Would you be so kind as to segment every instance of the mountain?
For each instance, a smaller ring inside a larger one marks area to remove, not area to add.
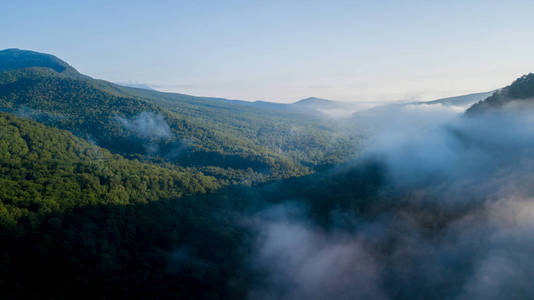
[[[126,159],[64,131],[0,112],[0,243],[0,288],[5,299],[63,299],[76,298],[80,299],[127,298],[149,298],[155,295],[166,298],[207,298],[205,290],[231,295],[231,285],[223,281],[234,278],[242,267],[238,258],[242,256],[235,240],[246,240],[236,226],[229,223],[229,216],[217,208],[219,204],[192,196],[211,192],[222,187],[219,181],[196,170],[169,165],[159,165]],[[180,269],[179,249],[187,249],[187,256],[193,264]]]
[[[292,110],[284,111],[256,106],[247,102],[216,98],[200,97],[120,86],[106,81],[93,79],[77,72],[66,63],[50,55],[24,50],[3,50],[0,77],[0,110],[37,120],[51,126],[70,131],[79,137],[89,140],[113,152],[131,158],[147,159],[151,161],[169,162],[183,166],[195,167],[216,176],[251,178],[285,177],[309,173],[315,168],[335,163],[344,160],[354,152],[354,137],[344,133],[335,122],[316,116]]]
[[[352,114],[359,111],[365,110],[371,107],[378,105],[378,102],[369,101],[343,102],[313,97],[308,98],[302,99],[293,103],[276,103],[265,101],[256,101],[248,104],[260,108],[279,111],[286,113],[289,112],[297,114],[304,114],[321,118],[338,119],[344,119],[348,117]]]
[[[67,131],[51,128],[35,122],[0,112],[1,137],[0,148],[0,211],[6,212],[1,218],[0,223],[16,223],[17,218],[45,213],[49,210],[62,211],[74,207],[102,204],[119,204],[144,203],[161,199],[178,198],[187,195],[214,190],[220,187],[215,179],[192,170],[178,167],[164,167],[153,164],[126,159],[76,137]]]
[[[517,79],[510,85],[494,92],[492,95],[483,100],[476,103],[469,108],[466,112],[469,115],[471,115],[499,110],[505,107],[514,108],[514,107],[518,108],[528,106],[532,106],[534,103],[534,73],[530,73]]]
[[[291,105],[292,107],[305,108],[309,111],[327,115],[330,116],[342,116],[346,117],[355,114],[365,114],[369,111],[382,110],[385,108],[396,108],[408,105],[432,105],[439,104],[447,106],[456,106],[461,107],[470,105],[486,98],[494,92],[484,92],[444,98],[428,101],[424,101],[400,103],[388,104],[384,105],[377,101],[342,102],[312,97],[303,99],[296,102]]]
[[[438,99],[436,100],[415,102],[415,104],[430,104],[428,105],[436,104],[440,104],[448,106],[469,106],[490,96],[494,91],[489,92],[475,93],[472,94],[457,96]]]
[[[388,112],[402,108],[414,105],[439,105],[460,107],[465,107],[482,100],[486,98],[494,92],[482,92],[480,93],[476,93],[444,98],[433,100],[426,101],[408,102],[398,102],[381,105],[378,105],[367,110],[364,110],[353,114],[358,117],[377,113]]]
[[[343,102],[325,99],[310,97],[297,101],[291,105],[301,110],[306,109],[327,117],[339,119],[339,118],[344,119],[350,117],[354,113],[368,109],[377,105],[379,102],[369,101]]]
[[[33,67],[43,67],[52,69],[57,72],[62,73],[77,73],[77,71],[67,63],[52,55],[32,51],[16,49],[8,49],[0,51],[0,71],[5,71]]]
[[[0,287],[6,298],[87,298],[100,299],[105,295],[112,298],[209,299],[219,298],[245,299],[259,274],[247,264],[253,246],[254,232],[243,225],[243,209],[262,203],[234,196],[234,189],[248,191],[248,184],[309,174],[354,156],[357,136],[349,135],[333,120],[296,110],[280,110],[242,101],[168,93],[122,86],[83,75],[64,62],[50,55],[33,52],[7,50],[2,52],[3,57],[0,74],[0,161],[0,278]]]
[[[299,106],[318,107],[336,107],[341,104],[340,103],[330,100],[313,97],[309,97],[309,98],[302,99],[292,104]]]

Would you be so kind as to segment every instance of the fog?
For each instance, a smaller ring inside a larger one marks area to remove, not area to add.
[[[534,297],[534,285],[530,284],[534,271],[534,263],[531,258],[534,248],[534,154],[534,111],[512,107],[485,114],[466,116],[462,107],[434,104],[392,106],[371,111],[355,117],[368,125],[365,149],[358,159],[350,164],[350,168],[360,168],[364,162],[375,161],[383,165],[385,182],[372,205],[379,207],[378,214],[371,216],[364,211],[346,212],[352,218],[351,227],[334,226],[326,227],[319,225],[308,212],[306,201],[295,205],[293,199],[288,199],[257,214],[251,226],[259,232],[251,265],[266,274],[266,279],[251,290],[250,299],[526,299]],[[331,211],[331,218],[335,220],[341,212]]]
[[[123,127],[143,137],[156,138],[165,138],[171,135],[171,132],[169,126],[161,115],[150,112],[143,112],[130,119],[117,117],[117,119]]]
[[[309,223],[302,219],[290,216],[290,212],[303,209],[284,205],[263,212],[255,225],[262,229],[258,238],[258,255],[253,262],[256,268],[269,270],[262,287],[251,291],[250,298],[256,299],[365,299],[387,299],[379,287],[380,283],[379,270],[372,256],[363,248],[364,244],[363,237],[355,236],[342,232],[327,232],[320,228]]]
[[[66,116],[62,114],[49,112],[36,109],[22,105],[19,105],[16,109],[8,110],[7,111],[12,113],[20,117],[33,120],[40,122],[55,122],[66,118]]]
[[[125,129],[135,137],[141,139],[147,155],[152,155],[156,154],[171,160],[175,160],[185,151],[190,147],[190,141],[184,138],[180,139],[177,135],[172,132],[163,115],[152,112],[142,112],[130,118],[125,118],[117,116],[115,118],[121,127]]]

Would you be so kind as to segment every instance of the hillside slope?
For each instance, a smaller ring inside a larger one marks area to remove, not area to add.
[[[33,121],[24,120],[8,114],[0,113],[0,185],[0,223],[16,225],[21,218],[30,218],[52,212],[63,211],[74,207],[103,204],[108,205],[143,203],[162,199],[177,198],[187,195],[206,192],[219,188],[220,184],[212,177],[208,177],[199,172],[177,167],[163,167],[122,158],[74,136],[69,132],[47,127]]]
[[[148,298],[155,295],[165,298],[212,298],[215,291],[239,299],[237,292],[246,286],[237,289],[226,281],[239,274],[240,245],[235,243],[241,234],[235,224],[230,224],[216,204],[193,196],[221,188],[220,182],[197,171],[171,166],[165,167],[122,158],[74,136],[67,132],[0,112],[0,213],[0,288],[4,299],[59,299]],[[187,249],[191,264],[180,268],[179,249]]]
[[[229,173],[250,174],[249,167],[259,177],[285,177],[308,173],[318,166],[328,165],[341,161],[354,152],[354,137],[346,134],[335,122],[309,115],[262,108],[244,102],[213,98],[206,98],[125,87],[101,80],[96,80],[80,74],[66,63],[52,56],[19,50],[3,50],[0,54],[4,59],[0,60],[0,94],[0,110],[31,118],[52,126],[68,130],[113,152],[127,156],[158,161],[168,161],[182,165],[208,169],[214,174]],[[28,56],[32,59],[19,60]]]
[[[517,79],[510,85],[493,93],[493,94],[482,101],[480,101],[471,106],[466,112],[467,115],[473,115],[486,112],[497,111],[505,107],[512,108],[518,108],[526,106],[532,106],[534,103],[534,73],[530,73]]]

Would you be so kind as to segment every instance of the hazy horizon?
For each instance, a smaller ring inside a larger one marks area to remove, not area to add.
[[[44,2],[5,2],[6,16],[0,19],[0,24],[5,30],[0,39],[1,48],[20,48],[53,54],[66,61],[83,73],[104,80],[145,84],[161,91],[253,101],[293,102],[308,96],[343,101],[373,101],[426,100],[494,90],[510,84],[511,80],[534,70],[534,61],[530,58],[534,45],[534,41],[527,39],[534,24],[534,7],[527,1],[448,1],[444,3],[413,1],[339,1],[327,4],[319,1],[286,3],[282,1],[258,2],[235,1],[222,3],[213,1],[194,3],[184,1],[149,4],[139,1],[126,1],[78,3],[60,1]]]

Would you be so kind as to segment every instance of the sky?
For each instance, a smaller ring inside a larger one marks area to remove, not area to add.
[[[534,6],[532,1],[478,1],[472,0],[426,1],[394,0],[372,1],[166,1],[27,1],[3,1],[0,13],[0,48],[21,48],[54,54],[85,74],[108,81],[146,84],[160,90],[203,96],[213,96],[233,99],[290,102],[311,96],[344,101],[377,101],[424,100],[493,90],[504,86],[523,74],[534,72]]]

